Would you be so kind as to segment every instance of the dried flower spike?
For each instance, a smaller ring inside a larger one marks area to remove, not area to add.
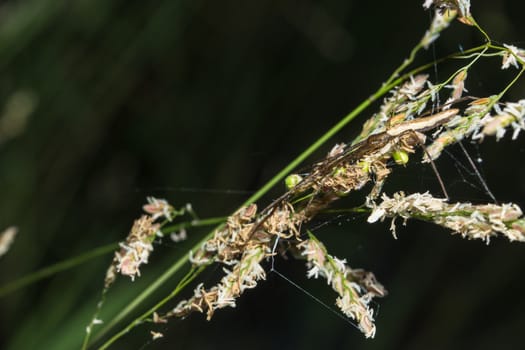
[[[373,338],[375,334],[376,330],[374,323],[373,311],[370,307],[369,304],[373,297],[381,297],[386,295],[386,291],[382,285],[376,280],[372,273],[366,272],[361,269],[354,270],[347,266],[345,260],[341,260],[328,254],[324,245],[320,242],[310,233],[310,239],[304,241],[297,246],[307,261],[307,265],[309,269],[307,273],[308,278],[314,277],[315,278],[322,277],[326,279],[328,284],[337,292],[339,296],[336,300],[336,304],[346,316],[356,321],[359,329],[364,333],[367,338]]]
[[[226,274],[217,285],[207,290],[200,284],[195,288],[193,297],[187,300],[181,301],[172,311],[165,315],[165,317],[185,317],[195,311],[207,314],[207,321],[212,319],[215,310],[227,307],[236,307],[236,300],[245,290],[255,288],[258,281],[266,278],[266,274],[260,263],[264,258],[270,254],[268,246],[264,245],[260,245],[247,250],[231,270],[224,269]]]
[[[154,224],[154,219],[150,216],[144,215],[135,221],[129,234],[125,242],[120,243],[120,251],[115,252],[115,256],[112,263],[107,272],[105,282],[106,288],[114,282],[117,273],[124,275],[130,276],[133,282],[136,276],[140,276],[140,266],[147,263],[150,255],[153,250],[152,242],[156,237],[160,227],[160,224]]]
[[[522,219],[522,210],[516,205],[511,203],[499,205],[493,204],[476,205],[469,203],[447,203],[443,198],[436,198],[428,193],[417,193],[406,196],[403,192],[396,192],[392,198],[383,193],[381,203],[373,206],[373,210],[368,219],[370,223],[387,218],[392,218],[391,229],[395,237],[395,218],[400,217],[406,220],[413,218],[433,222],[444,227],[451,229],[453,234],[461,234],[463,238],[474,239],[483,239],[488,245],[490,238],[499,234],[505,236],[511,241],[518,241],[525,242],[525,233],[514,225]]]

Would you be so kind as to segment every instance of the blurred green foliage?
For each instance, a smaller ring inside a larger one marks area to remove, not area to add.
[[[418,2],[328,0],[320,1],[209,1],[25,0],[0,3],[0,229],[16,224],[21,230],[11,251],[0,260],[0,286],[38,269],[123,238],[148,194],[163,197],[178,206],[190,201],[201,217],[227,215],[285,164],[380,85],[422,35],[430,19]],[[525,290],[523,246],[496,239],[488,248],[479,242],[466,242],[434,227],[414,222],[399,230],[400,240],[392,240],[385,225],[365,226],[359,216],[339,217],[317,231],[332,251],[353,265],[373,270],[391,293],[381,304],[376,340],[365,341],[360,333],[275,275],[242,297],[237,309],[221,312],[208,324],[200,314],[160,327],[166,338],[149,344],[151,326],[140,327],[115,345],[115,349],[227,349],[236,348],[329,349],[414,349],[515,348],[522,343],[520,330],[525,326],[522,297]],[[110,254],[0,298],[0,347],[7,349],[77,349],[98,297]],[[481,147],[468,149],[483,158],[483,172],[497,199],[525,204],[524,136],[517,142],[487,140]],[[473,2],[473,14],[494,39],[524,47],[525,33],[521,1]],[[191,245],[163,244],[137,282],[121,281],[109,295],[103,316],[116,312]],[[466,162],[450,160],[437,163],[455,200],[489,201],[474,178],[459,167]],[[456,26],[434,47],[436,58],[480,41],[470,28]],[[478,95],[497,93],[508,77],[494,60],[491,70],[468,76],[478,85],[466,86]],[[331,305],[333,297],[320,281],[305,281],[302,263],[279,261],[278,269]],[[418,191],[436,184],[430,169],[414,171],[401,169],[391,188],[402,188],[407,181]],[[332,142],[351,140],[359,131],[359,120]],[[523,82],[509,93],[508,100],[525,98]],[[194,243],[206,231],[189,232]],[[211,284],[217,277],[212,270],[204,278]],[[434,59],[432,49],[420,62]]]

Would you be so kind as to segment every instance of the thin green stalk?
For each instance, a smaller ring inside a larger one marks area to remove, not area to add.
[[[110,244],[98,247],[90,251],[47,267],[41,269],[14,281],[8,283],[0,287],[0,298],[41,280],[84,263],[98,257],[114,251],[118,247],[118,243],[110,243]],[[202,219],[179,223],[175,225],[167,226],[162,229],[165,232],[170,232],[179,230],[185,228],[209,226],[221,223],[225,221],[227,217],[214,217],[212,218]]]
[[[523,74],[525,71],[525,66],[522,66],[522,68],[518,74],[507,84],[503,90],[488,104],[487,105],[485,109],[485,113],[487,113],[492,109],[494,105],[500,101],[501,99],[506,93],[518,80]]]
[[[486,41],[486,45],[490,45],[491,43],[491,39],[489,36],[475,20],[472,16],[469,16],[468,19],[469,20],[471,21],[475,28],[479,30],[480,32],[484,37]]]
[[[522,66],[522,68],[520,71],[508,85],[504,88],[500,94],[498,94],[498,98],[492,102],[494,105],[496,102],[496,101],[500,100],[503,95],[514,85],[524,72],[525,70],[525,66]]]
[[[0,298],[13,292],[19,289],[27,286],[40,280],[60,272],[79,265],[102,255],[112,252],[118,247],[118,243],[112,243],[94,249],[86,253],[74,257],[44,268],[30,274],[12,282],[8,283],[0,288]]]
[[[134,299],[122,310],[94,337],[92,341],[95,341],[99,339],[119,322],[127,316],[133,310],[146,299],[158,288],[182,267],[188,260],[188,254],[186,254],[182,257],[151,284]],[[111,343],[127,332],[137,324],[140,319],[140,317],[133,321],[123,330],[114,335],[111,339]],[[176,295],[180,289],[177,288],[170,294],[170,298]],[[191,282],[194,277],[192,277],[187,283]]]
[[[137,325],[143,322],[148,316],[152,314],[161,307],[174,297],[192,281],[200,274],[200,272],[206,268],[206,266],[202,266],[197,269],[193,269],[189,271],[187,275],[183,277],[177,286],[170,294],[155,305],[147,311],[127,325],[124,329],[117,333],[107,341],[100,347],[97,349],[102,350],[107,349],[111,345],[117,340]]]
[[[390,84],[403,70],[411,64],[412,64],[417,54],[421,49],[422,47],[421,43],[418,43],[411,51],[409,57],[394,71],[385,84],[386,85]]]
[[[482,50],[478,53],[475,56],[468,64],[458,69],[452,74],[448,78],[438,85],[441,86],[445,86],[451,82],[461,71],[467,70],[471,67],[482,57],[484,57],[485,53],[489,48],[489,46],[488,45],[484,45]]]
[[[362,206],[358,207],[349,208],[333,209],[326,209],[319,212],[322,214],[328,214],[332,215],[341,214],[355,214],[370,213],[372,209]]]

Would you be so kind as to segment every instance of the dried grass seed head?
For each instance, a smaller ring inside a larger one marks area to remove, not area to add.
[[[323,277],[337,294],[336,304],[346,316],[356,321],[359,329],[364,333],[366,337],[374,337],[376,329],[374,324],[373,311],[369,306],[371,299],[376,296],[384,296],[386,292],[381,284],[379,284],[373,275],[369,275],[362,270],[354,270],[346,265],[346,260],[339,259],[328,254],[324,245],[311,235],[310,239],[301,242],[297,247],[301,250],[301,254],[306,258],[308,270],[307,277]]]
[[[150,255],[153,250],[152,242],[156,236],[160,226],[159,224],[154,224],[154,218],[151,216],[144,215],[135,221],[129,234],[125,242],[120,243],[120,251],[115,252],[114,264],[117,272],[131,277],[132,282],[136,276],[140,276],[140,266],[147,263]],[[107,271],[111,274],[113,272]]]
[[[402,192],[396,192],[392,198],[383,193],[382,200],[379,204],[373,204],[373,209],[367,221],[371,223],[391,217],[393,224],[396,217],[401,217],[405,220],[412,218],[430,221],[447,228],[451,229],[453,234],[457,233],[468,239],[482,239],[488,244],[491,237],[499,234],[505,236],[512,241],[525,241],[525,235],[512,225],[522,219],[522,210],[516,205],[511,203],[498,205],[494,204],[475,205],[470,203],[456,203],[450,204],[441,198],[436,198],[428,193],[415,193],[407,196]],[[391,230],[395,235],[395,225],[391,225]]]

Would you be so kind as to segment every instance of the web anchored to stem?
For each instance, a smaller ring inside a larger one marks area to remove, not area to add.
[[[159,282],[136,298],[141,301],[189,260],[193,268],[169,295],[108,340],[101,348],[106,348],[142,321],[165,323],[172,317],[186,317],[195,312],[205,313],[208,320],[221,308],[234,307],[238,297],[267,277],[263,262],[277,254],[290,254],[306,261],[308,277],[324,278],[337,295],[336,304],[346,316],[354,321],[366,337],[374,337],[376,330],[371,302],[373,298],[386,296],[386,291],[371,272],[352,268],[344,260],[331,255],[320,239],[307,230],[308,223],[342,197],[366,188],[365,184],[374,183],[361,210],[370,212],[368,223],[392,217],[392,229],[395,233],[395,218],[425,220],[444,227],[468,239],[481,239],[488,243],[491,237],[502,234],[512,241],[525,241],[525,220],[517,204],[486,204],[452,203],[427,193],[404,194],[401,190],[391,197],[382,192],[382,186],[397,166],[405,165],[421,147],[422,162],[433,163],[447,147],[467,138],[476,143],[494,135],[498,141],[510,129],[514,140],[525,127],[525,100],[502,103],[503,95],[518,81],[524,70],[525,51],[510,45],[496,46],[471,15],[469,1],[426,1],[423,7],[435,7],[434,18],[428,30],[406,60],[371,98],[360,105],[299,156],[199,243],[160,277]],[[147,262],[153,250],[152,241],[170,231],[166,225],[178,216],[192,214],[191,206],[176,210],[164,200],[151,198],[144,208],[147,214],[136,221],[126,241],[121,244],[106,277],[105,289],[110,288],[118,274],[128,275],[132,280],[140,275],[140,267]],[[428,48],[454,20],[477,29],[486,40],[485,44],[451,56],[466,64],[458,66],[455,72],[441,82],[430,82],[428,76],[421,73],[432,65],[423,66],[404,73],[420,50]],[[518,68],[518,73],[498,94],[482,97],[463,97],[469,70],[486,56],[502,56],[501,69]],[[361,133],[351,144],[336,144],[324,159],[312,165],[306,174],[288,174],[297,166],[374,101],[386,95],[380,109],[365,122]],[[215,286],[207,287],[201,282],[195,287],[193,296],[162,314],[158,311],[211,264],[221,264],[225,274]],[[287,176],[285,181],[289,190],[260,211],[255,203],[272,187]],[[134,309],[130,306],[110,322],[96,337],[101,336]],[[171,236],[176,241],[185,238],[185,230]],[[447,101],[436,110],[434,105],[437,101]],[[96,322],[94,317],[88,330],[88,336]],[[86,336],[85,348],[90,341]]]

